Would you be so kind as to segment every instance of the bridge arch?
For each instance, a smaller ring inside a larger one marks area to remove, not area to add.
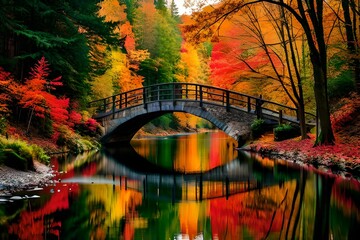
[[[252,96],[211,86],[188,83],[169,83],[154,85],[136,89],[88,103],[97,112],[93,117],[103,124],[105,130],[101,140],[104,144],[121,141],[129,142],[136,132],[144,125],[154,119],[167,113],[178,112],[182,112],[189,113],[209,121],[240,143],[249,138],[250,132],[250,125],[254,118],[263,118],[269,121],[276,121],[281,122],[285,121],[298,124],[297,109],[257,97]],[[307,113],[311,118],[315,117]]]
[[[223,107],[209,104],[204,104],[201,108],[197,102],[181,101],[163,101],[161,102],[149,103],[146,109],[141,106],[134,107],[121,111],[102,119],[102,124],[105,129],[105,133],[101,139],[102,143],[123,142],[129,142],[136,133],[139,130],[147,123],[156,118],[168,113],[179,112],[188,113],[209,121],[216,127],[224,132],[237,141],[248,138],[250,134],[250,125],[255,116],[240,112],[232,111],[232,113],[226,113]],[[225,119],[221,117],[226,116]]]

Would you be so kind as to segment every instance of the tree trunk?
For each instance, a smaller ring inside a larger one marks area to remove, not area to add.
[[[301,138],[303,140],[309,138],[307,134],[307,129],[305,115],[305,109],[304,104],[303,102],[299,102],[298,110],[299,124],[300,124]]]
[[[316,140],[315,145],[331,145],[335,144],[335,140],[331,125],[329,105],[328,101],[327,92],[327,84],[326,73],[323,72],[321,67],[316,61],[312,55],[311,60],[313,64],[314,78],[315,83],[314,86],[314,90],[318,115],[320,122],[320,128],[321,130],[319,135]]]

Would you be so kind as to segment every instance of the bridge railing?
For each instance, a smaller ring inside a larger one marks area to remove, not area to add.
[[[95,108],[99,117],[110,115],[127,108],[143,105],[146,108],[148,104],[155,102],[168,101],[192,101],[199,102],[200,106],[202,107],[204,103],[220,105],[225,107],[228,112],[231,108],[235,108],[256,114],[259,118],[264,115],[275,118],[281,118],[285,116],[293,118],[293,122],[299,119],[297,108],[291,107],[263,99],[261,96],[256,97],[241,93],[224,89],[211,86],[191,83],[165,83],[163,84],[158,84],[132,90],[105,98],[90,102],[90,107]],[[307,117],[309,121],[315,119],[315,115],[306,112]]]

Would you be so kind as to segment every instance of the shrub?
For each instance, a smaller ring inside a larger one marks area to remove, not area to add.
[[[280,141],[296,137],[301,135],[300,128],[297,126],[296,126],[289,124],[281,124],[274,128],[274,137],[275,141]]]
[[[85,135],[89,136],[94,137],[100,134],[101,136],[101,132],[99,123],[95,120],[91,118],[90,118],[85,122],[84,122],[75,125],[75,130],[81,134],[81,135]]]
[[[328,84],[328,94],[330,99],[333,98],[339,98],[347,96],[349,93],[355,89],[355,85],[353,73],[350,71],[345,71],[333,78],[329,79]]]
[[[10,149],[11,150],[26,161],[27,165],[26,171],[27,170],[33,170],[34,168],[33,158],[32,151],[31,147],[26,144],[25,142],[19,141],[8,141],[10,142],[6,145],[6,149]],[[16,159],[16,156],[12,154],[13,159]]]
[[[267,129],[265,121],[262,119],[256,119],[252,122],[251,126],[251,130],[252,138],[257,138],[259,137],[267,131]]]
[[[33,162],[35,159],[39,161],[44,163],[48,163],[50,158],[46,154],[43,148],[36,145],[29,145],[25,142],[18,140],[6,139],[0,136],[0,164],[4,164],[10,167],[21,170],[34,170],[34,164]]]
[[[166,114],[164,115],[159,117],[151,121],[152,124],[157,127],[160,127],[165,130],[174,129],[178,129],[181,127],[180,122],[178,118],[172,114]]]
[[[24,158],[22,157],[13,150],[11,149],[4,149],[3,152],[3,156],[4,158],[2,162],[7,166],[11,167],[12,168],[24,171],[27,171],[28,169],[28,161]]]
[[[66,126],[62,125],[64,126],[59,127],[58,132],[57,134],[53,136],[54,140],[55,140],[57,145],[64,147],[66,147],[70,152],[75,153],[79,153],[95,148],[94,144],[90,143],[92,142],[86,138],[81,137],[79,134],[75,133],[70,129]]]
[[[33,157],[40,162],[48,164],[50,159],[50,158],[46,153],[44,149],[36,145],[32,145],[31,147],[32,149]]]
[[[212,129],[214,128],[213,124],[210,122],[206,120],[202,119],[201,118],[198,122],[197,124],[196,122],[196,128]]]

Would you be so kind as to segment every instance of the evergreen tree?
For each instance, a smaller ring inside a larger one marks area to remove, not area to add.
[[[138,48],[150,51],[151,60],[148,60],[140,65],[140,74],[145,77],[145,85],[157,83],[178,81],[175,76],[176,75],[178,63],[180,59],[181,37],[177,21],[170,15],[169,11],[160,10],[155,6],[161,6],[165,1],[159,1],[154,4],[148,2],[143,4],[138,10],[134,23],[134,31],[137,41]]]
[[[173,18],[177,21],[179,22],[180,21],[179,12],[178,8],[175,2],[175,0],[172,0],[170,6],[170,13]]]
[[[25,71],[33,65],[36,60],[44,56],[52,67],[54,76],[63,75],[64,86],[63,91],[79,100],[84,102],[90,90],[89,82],[91,74],[96,74],[97,71],[104,66],[96,66],[92,60],[91,55],[96,56],[96,52],[93,47],[98,42],[106,42],[110,44],[116,43],[116,38],[112,35],[114,24],[104,23],[102,18],[97,16],[98,6],[96,0],[82,0],[78,1],[64,0],[55,1],[47,0],[25,0],[9,1],[1,0],[0,15],[1,22],[0,23],[0,65],[9,71],[12,71],[17,79],[24,81],[26,76]]]
[[[125,9],[127,16],[127,18],[131,24],[132,25],[133,25],[135,16],[136,16],[136,11],[137,9],[140,5],[140,0],[120,0],[120,3],[126,5],[126,9]]]

